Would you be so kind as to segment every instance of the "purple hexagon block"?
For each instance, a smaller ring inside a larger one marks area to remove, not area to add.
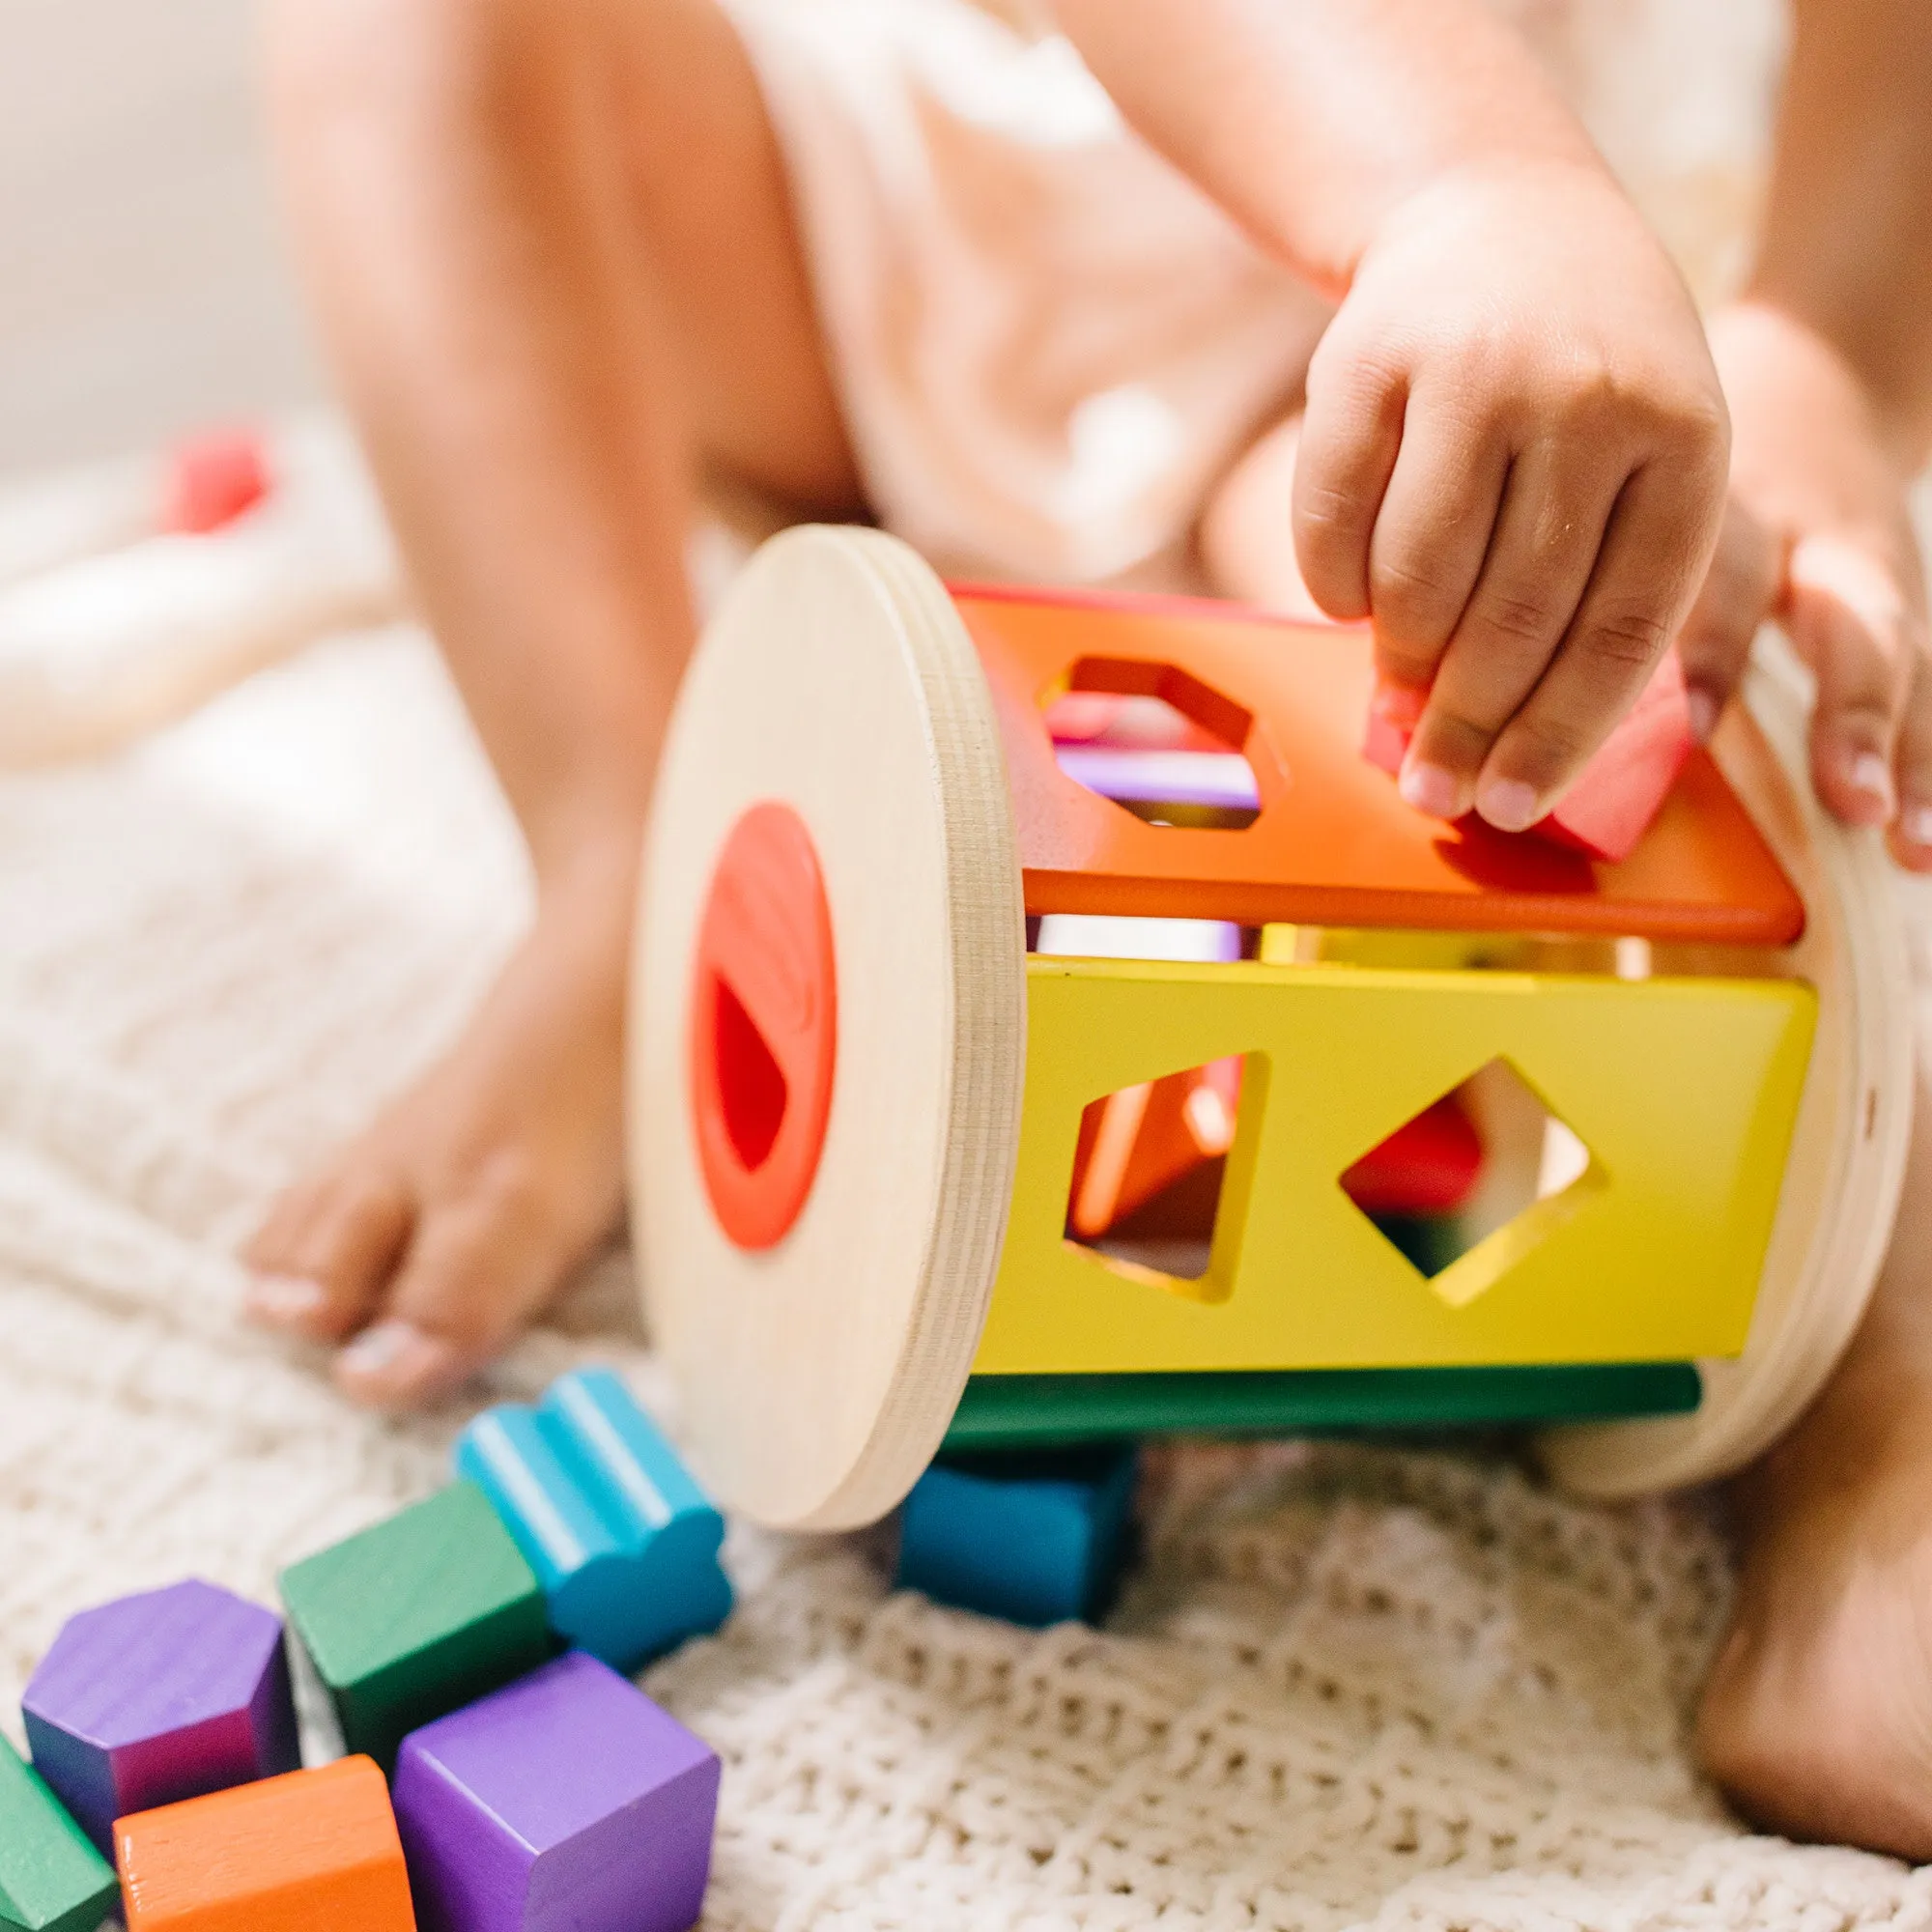
[[[414,1731],[403,1742],[392,1794],[422,1932],[683,1932],[698,1918],[708,1875],[720,1775],[717,1755],[625,1679],[586,1653],[571,1652],[478,1702]]]
[[[35,1767],[93,1840],[111,1858],[115,1818],[299,1768],[299,1755],[282,1623],[274,1613],[205,1582],[189,1580],[80,1612],[68,1621],[30,1682],[21,1705]]]

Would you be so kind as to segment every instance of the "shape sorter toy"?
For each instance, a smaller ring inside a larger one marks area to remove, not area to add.
[[[1745,1463],[1800,1411],[1849,1338],[1875,1279],[1903,1173],[1911,1061],[1903,942],[1879,844],[1828,822],[1804,778],[1804,684],[1774,639],[1710,749],[1686,759],[1650,828],[1621,862],[1415,814],[1361,751],[1374,678],[1369,636],[1201,602],[946,587],[907,547],[872,530],[805,528],[773,539],[738,579],[691,662],[668,738],[646,844],[634,966],[629,1151],[647,1304],[700,1474],[724,1506],[784,1527],[836,1527],[875,1520],[902,1498],[938,1451],[1173,1431],[1537,1421],[1555,1473],[1582,1491],[1613,1494],[1705,1478]],[[1128,1183],[1154,1129],[1193,1136],[1144,1199]],[[1120,722],[1136,707],[1167,722],[1139,739]]]
[[[271,1612],[207,1582],[187,1580],[79,1612],[68,1620],[28,1684],[21,1708],[36,1769],[102,1853],[112,1853],[114,1820],[123,1816],[293,1770],[298,1765],[298,1736],[282,1621]]]
[[[691,1636],[715,1631],[732,1609],[732,1589],[718,1560],[724,1521],[617,1376],[593,1368],[560,1377],[536,1406],[501,1404],[469,1423],[455,1446],[455,1471],[483,1489],[542,1584],[551,1627],[562,1640],[621,1670],[634,1670]]]

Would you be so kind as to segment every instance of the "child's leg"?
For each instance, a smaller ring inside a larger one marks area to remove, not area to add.
[[[1877,1294],[1851,1350],[1809,1414],[1737,1487],[1747,1552],[1732,1627],[1706,1689],[1698,1727],[1706,1766],[1748,1818],[1790,1835],[1851,1842],[1920,1861],[1932,1857],[1932,1041],[1921,1038],[1915,1136],[1899,1221]]]
[[[286,1195],[250,1249],[260,1316],[325,1340],[356,1336],[338,1364],[344,1386],[368,1401],[407,1401],[436,1393],[480,1363],[550,1296],[620,1211],[620,1020],[634,867],[659,735],[693,634],[683,566],[694,471],[711,463],[809,506],[853,508],[859,493],[816,328],[777,151],[743,47],[708,0],[280,0],[270,28],[273,102],[299,238],[342,380],[366,440],[418,594],[527,836],[539,884],[536,924],[453,1051],[326,1170]]]

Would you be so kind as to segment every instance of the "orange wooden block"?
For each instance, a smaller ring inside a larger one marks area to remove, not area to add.
[[[952,592],[991,684],[999,716],[1030,913],[1066,912],[1433,929],[1595,933],[1719,943],[1787,945],[1804,931],[1804,906],[1754,825],[1707,753],[1693,753],[1643,841],[1619,865],[1476,825],[1444,826],[1412,810],[1360,753],[1373,685],[1372,642],[1365,628],[1298,624],[1205,599],[1138,599],[959,585]],[[1060,771],[1041,706],[1068,688],[1160,696],[1214,736],[1239,746],[1255,769],[1261,815],[1243,830],[1151,826]]]
[[[1076,1151],[1070,1198],[1069,1228],[1076,1236],[1090,1240],[1102,1235],[1205,1161],[1225,1155],[1232,1144],[1240,1085],[1240,1059],[1230,1058],[1116,1093],[1087,1109]]]
[[[114,1827],[128,1932],[406,1932],[415,1927],[404,1857],[383,1774],[369,1757],[356,1756],[122,1818]]]

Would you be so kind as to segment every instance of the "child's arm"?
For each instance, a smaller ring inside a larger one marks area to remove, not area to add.
[[[1731,509],[1716,566],[1684,637],[1687,672],[1721,696],[1736,682],[1762,618],[1778,613],[1820,678],[1812,746],[1814,783],[1831,808],[1851,823],[1892,823],[1893,851],[1903,865],[1932,871],[1932,659],[1928,659],[1925,581],[1906,508],[1907,483],[1932,454],[1932,8],[1922,0],[1809,0],[1799,8],[1773,187],[1758,262],[1745,298],[1713,320],[1712,340],[1735,415]]]
[[[1701,582],[1721,517],[1727,440],[1725,407],[1694,310],[1681,281],[1524,47],[1475,0],[1059,0],[1060,20],[1132,122],[1275,254],[1343,298],[1311,367],[1294,491],[1293,534],[1305,582],[1331,615],[1373,618],[1384,674],[1432,691],[1403,773],[1406,796],[1446,817],[1474,807],[1498,827],[1517,830],[1540,818],[1641,689]]]

